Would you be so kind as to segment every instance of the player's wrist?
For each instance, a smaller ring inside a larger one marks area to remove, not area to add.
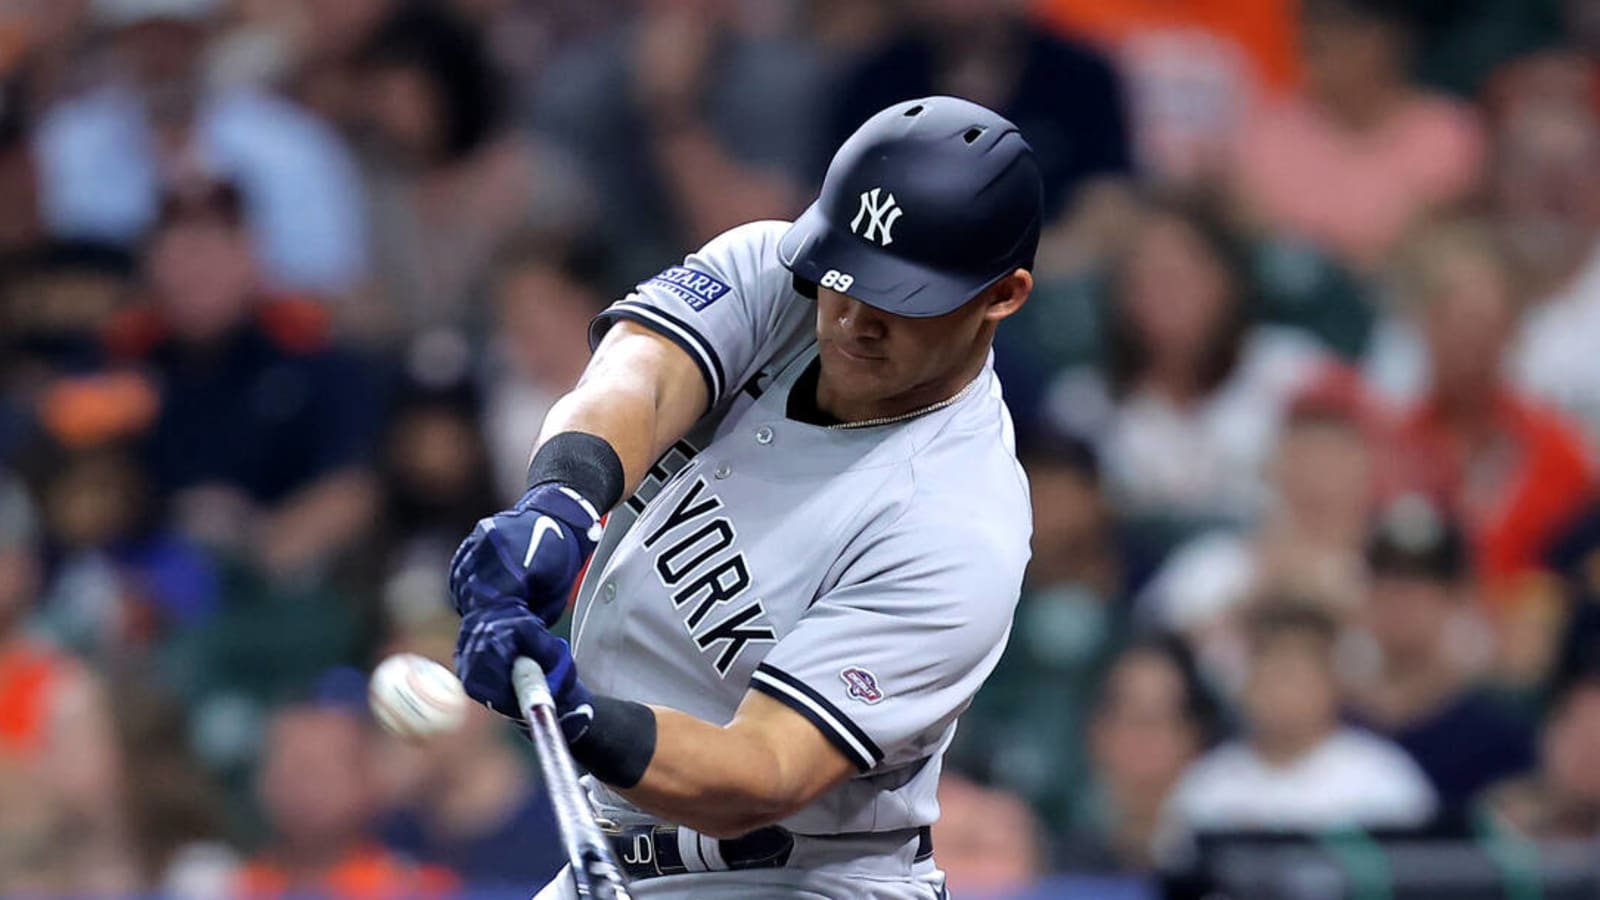
[[[596,516],[603,515],[621,500],[626,478],[623,465],[613,446],[602,437],[584,432],[568,431],[553,436],[541,445],[530,462],[526,483],[530,494],[543,485],[557,485],[572,490],[591,506]]]
[[[592,696],[588,702],[593,713],[587,727],[575,732],[568,732],[568,743],[574,759],[602,783],[622,789],[632,788],[641,781],[655,753],[657,742],[657,723],[654,711],[644,704],[606,696]]]

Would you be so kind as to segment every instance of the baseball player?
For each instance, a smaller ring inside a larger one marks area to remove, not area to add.
[[[452,560],[451,593],[463,617],[456,664],[470,695],[509,715],[517,708],[509,673],[518,654],[545,668],[573,757],[588,771],[591,799],[639,898],[937,898],[946,895],[929,836],[942,760],[957,720],[1003,651],[1029,550],[1030,506],[991,355],[994,329],[1027,300],[1043,211],[1039,165],[1016,126],[988,109],[956,98],[934,97],[900,103],[873,116],[836,153],[817,200],[796,222],[761,221],[734,228],[609,307],[592,325],[593,358],[578,386],[551,409],[530,466],[528,493],[510,510],[481,521]],[[586,562],[569,645],[549,633]],[[539,898],[575,896],[565,872]]]

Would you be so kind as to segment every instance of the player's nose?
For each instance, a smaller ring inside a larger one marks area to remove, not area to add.
[[[887,322],[882,312],[853,298],[846,296],[838,314],[838,325],[843,332],[852,338],[863,340],[877,340],[883,338],[887,330]]]

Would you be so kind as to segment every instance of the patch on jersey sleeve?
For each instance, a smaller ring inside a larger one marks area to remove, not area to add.
[[[659,286],[676,294],[697,311],[702,310],[727,294],[731,289],[726,283],[707,273],[684,266],[674,266],[647,280],[644,284]]]
[[[876,677],[867,669],[851,666],[840,671],[840,678],[847,684],[849,697],[870,705],[875,704],[884,699],[885,695],[879,686]]]

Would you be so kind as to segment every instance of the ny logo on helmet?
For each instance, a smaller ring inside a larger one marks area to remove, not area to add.
[[[883,195],[880,203],[881,188],[876,187],[860,194],[860,208],[851,223],[851,231],[869,240],[876,240],[883,246],[888,246],[892,241],[891,229],[904,210],[898,206],[892,193]],[[865,231],[860,230],[865,219]]]

